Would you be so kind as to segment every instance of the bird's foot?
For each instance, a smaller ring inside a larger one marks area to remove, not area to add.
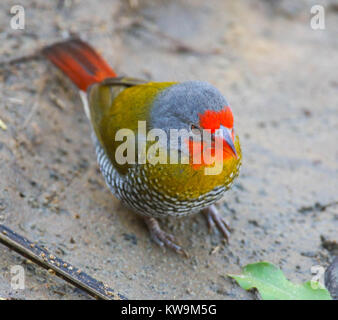
[[[216,205],[212,205],[200,211],[206,216],[208,222],[209,232],[213,230],[217,227],[218,229],[223,235],[227,242],[228,244],[229,240],[230,232],[230,228],[228,223],[224,217],[222,217],[215,206]]]
[[[174,236],[163,231],[160,226],[158,220],[152,217],[143,217],[144,220],[147,226],[150,233],[152,239],[161,247],[167,247],[175,251],[176,253],[184,255],[185,257],[189,257],[185,250],[179,245],[177,244]]]

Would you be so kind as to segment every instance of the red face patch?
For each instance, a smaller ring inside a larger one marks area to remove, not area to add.
[[[232,129],[234,120],[233,118],[233,114],[229,106],[225,106],[223,110],[219,111],[212,111],[208,110],[202,114],[199,114],[200,121],[199,124],[202,129],[211,131],[211,133],[215,133],[215,130],[220,129],[221,125],[229,129]],[[206,149],[210,149],[210,153],[209,157],[214,157],[216,152],[215,148],[216,146],[214,141],[209,147],[203,142],[197,142],[189,141],[189,148],[191,159],[196,156],[195,160],[196,159],[201,159],[201,162],[198,164],[192,162],[193,168],[197,170],[201,165],[210,164],[210,159],[205,159],[205,153]],[[222,143],[218,145],[222,145],[222,150],[220,154],[223,160],[232,158],[234,155],[232,150],[230,146],[222,139]],[[232,139],[234,142],[234,134],[232,131]]]
[[[204,129],[210,129],[213,134],[215,130],[219,129],[222,124],[225,127],[230,129],[233,128],[233,124],[234,120],[233,118],[233,114],[229,106],[225,106],[224,110],[218,111],[219,112],[215,111],[208,110],[202,114],[199,114],[200,120],[200,126]]]

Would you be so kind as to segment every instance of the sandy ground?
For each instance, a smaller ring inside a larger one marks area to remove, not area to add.
[[[175,235],[191,256],[185,259],[170,251],[163,251],[152,242],[141,219],[123,207],[110,193],[99,172],[90,138],[90,129],[74,86],[44,61],[35,61],[0,71],[0,118],[7,126],[7,130],[0,129],[0,221],[30,239],[48,247],[51,251],[132,299],[255,299],[255,295],[240,288],[227,277],[227,273],[238,273],[245,264],[264,260],[272,262],[281,267],[289,279],[299,283],[311,279],[311,266],[320,265],[326,268],[337,251],[338,209],[338,144],[338,76],[338,1],[193,0],[189,1],[130,1],[138,6],[131,8],[126,1],[59,1],[27,0],[22,2],[26,9],[26,30],[11,30],[9,26],[11,1],[3,0],[0,5],[0,59],[4,60],[30,53],[42,46],[76,33],[98,48],[118,73],[155,80],[206,80],[217,86],[229,100],[235,115],[236,129],[241,139],[244,158],[240,176],[234,186],[219,204],[220,209],[230,222],[233,229],[230,245],[224,245],[219,233],[208,234],[204,217],[197,215],[179,220],[171,219],[163,221],[164,228]],[[88,299],[87,295],[26,261],[0,244],[0,296],[24,299]],[[314,31],[310,26],[310,6],[315,3],[326,5],[326,29]],[[26,273],[26,289],[14,291],[10,286],[10,267],[19,264],[25,267]]]

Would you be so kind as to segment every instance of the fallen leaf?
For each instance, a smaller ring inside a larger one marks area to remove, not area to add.
[[[244,267],[242,275],[228,274],[228,276],[236,280],[237,282],[243,289],[248,290],[255,288],[259,291],[260,295],[263,300],[332,300],[332,299],[328,291],[317,281],[309,281],[301,285],[292,283],[286,278],[281,270],[276,266],[268,262],[257,262],[259,263],[249,264]]]

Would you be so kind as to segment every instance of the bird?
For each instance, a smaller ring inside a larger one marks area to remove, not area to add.
[[[172,216],[177,218],[201,212],[205,215],[210,230],[218,229],[227,242],[231,231],[228,223],[218,210],[215,204],[232,185],[239,173],[242,161],[242,153],[238,135],[235,133],[233,112],[226,99],[217,88],[207,82],[199,80],[158,82],[123,76],[119,76],[93,47],[79,38],[71,38],[42,48],[41,54],[63,72],[77,87],[92,129],[92,137],[100,170],[110,191],[127,207],[142,217],[149,231],[151,238],[159,245],[173,250],[179,254],[188,255],[173,235],[163,230],[160,224],[160,218]],[[188,137],[184,136],[177,140],[173,138],[180,132],[188,133]],[[207,171],[218,167],[217,172]],[[156,130],[162,132],[157,137]]]

